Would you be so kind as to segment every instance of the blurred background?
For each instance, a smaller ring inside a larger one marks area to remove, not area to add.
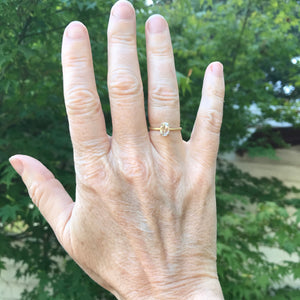
[[[217,173],[218,237],[218,272],[226,299],[300,299],[300,265],[299,261],[300,239],[300,69],[300,0],[137,0],[132,2],[136,8],[138,52],[144,86],[145,98],[147,103],[147,79],[144,28],[145,21],[152,13],[160,13],[168,20],[171,32],[180,92],[183,135],[188,140],[201,97],[201,88],[205,67],[212,61],[218,60],[224,64],[226,91],[223,123]],[[42,161],[64,185],[68,192],[74,197],[75,183],[72,150],[63,98],[60,50],[63,30],[71,20],[80,20],[88,27],[91,40],[97,85],[109,132],[111,125],[107,85],[107,24],[111,7],[115,1],[107,0],[0,0],[0,296],[0,300],[93,299],[113,299],[115,298],[96,284],[68,257],[56,240],[51,229],[31,202],[23,183],[8,163],[8,157],[17,153],[30,155]]]

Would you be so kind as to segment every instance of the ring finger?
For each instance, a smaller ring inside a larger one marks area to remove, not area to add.
[[[153,128],[159,128],[163,122],[167,122],[170,128],[176,128],[180,127],[179,95],[172,46],[168,25],[165,19],[159,15],[154,15],[150,17],[146,23],[147,60],[148,76],[148,113],[150,126]],[[167,137],[161,136],[159,130],[150,130],[150,138],[155,147],[163,147],[173,151],[175,144],[182,145],[182,139],[180,130],[171,131]]]

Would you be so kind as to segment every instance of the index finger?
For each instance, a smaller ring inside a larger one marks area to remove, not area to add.
[[[76,174],[80,174],[86,178],[96,175],[99,167],[99,161],[109,150],[109,139],[106,133],[105,122],[95,82],[92,57],[91,49],[87,30],[83,24],[77,21],[69,24],[64,32],[62,48],[62,57],[65,103],[69,121],[70,133],[74,151],[74,155]]]

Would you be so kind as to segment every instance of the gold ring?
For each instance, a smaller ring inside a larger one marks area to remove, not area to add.
[[[161,126],[157,128],[153,127],[149,127],[149,130],[158,131],[160,131],[160,135],[163,136],[168,136],[170,131],[181,131],[182,129],[182,127],[178,127],[172,128],[168,126],[170,125],[166,122],[162,122],[164,123],[161,123]]]

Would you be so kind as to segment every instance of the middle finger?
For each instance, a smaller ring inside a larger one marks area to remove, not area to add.
[[[113,126],[113,137],[120,147],[126,147],[129,145],[143,144],[149,139],[147,131],[147,127],[145,113],[143,95],[143,88],[141,79],[136,46],[136,25],[134,7],[127,1],[118,1],[112,8],[108,29],[108,84]]]

